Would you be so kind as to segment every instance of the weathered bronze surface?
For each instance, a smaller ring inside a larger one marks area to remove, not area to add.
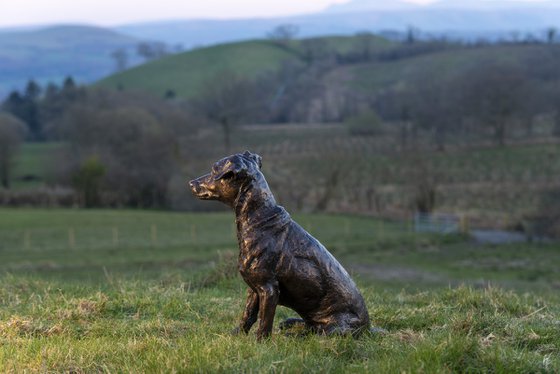
[[[323,334],[359,334],[370,329],[369,315],[362,296],[347,272],[322,244],[291,219],[285,209],[277,204],[261,171],[261,156],[247,152],[224,158],[213,165],[211,173],[189,182],[193,194],[200,199],[220,201],[230,206],[235,211],[239,252],[238,267],[241,275],[249,287],[247,300],[239,330],[248,333],[253,324],[260,319],[256,338],[260,339],[271,334],[276,306],[281,305],[291,308],[300,315],[303,319],[288,319],[281,325],[288,327],[294,324],[303,324],[312,331]]]

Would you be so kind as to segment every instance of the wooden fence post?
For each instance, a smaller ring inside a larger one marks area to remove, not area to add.
[[[345,219],[344,227],[345,235],[348,237],[350,237],[350,223],[348,218]]]
[[[156,247],[157,245],[158,238],[157,237],[157,226],[154,224],[152,224],[151,227],[151,242],[153,247]]]
[[[75,249],[75,233],[74,228],[69,228],[68,231],[68,245],[71,250]]]
[[[31,245],[31,234],[29,230],[27,230],[24,232],[23,245],[24,249],[26,250],[30,249]]]
[[[112,239],[113,245],[114,247],[118,247],[119,243],[119,233],[118,226],[117,228],[116,226],[112,228]]]
[[[192,225],[191,226],[191,240],[194,244],[197,240],[197,234],[196,225],[194,224]]]

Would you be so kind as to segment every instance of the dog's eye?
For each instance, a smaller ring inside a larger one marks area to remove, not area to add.
[[[233,171],[230,171],[226,172],[226,173],[222,175],[220,179],[225,180],[231,179],[234,175]]]

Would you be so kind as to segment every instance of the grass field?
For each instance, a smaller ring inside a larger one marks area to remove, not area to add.
[[[354,339],[346,337],[286,336],[277,332],[270,340],[257,344],[254,335],[231,337],[230,333],[240,315],[246,287],[235,273],[236,252],[232,213],[194,214],[136,211],[0,209],[0,372],[12,372],[408,372],[494,372],[499,373],[556,372],[560,371],[560,299],[557,295],[560,279],[556,264],[560,262],[560,246],[553,244],[490,247],[472,244],[463,237],[414,234],[406,224],[375,220],[366,217],[331,215],[296,215],[295,219],[322,241],[353,275],[362,290],[374,324],[389,330],[386,335]],[[276,322],[293,314],[289,309],[278,308]]]
[[[19,151],[14,164],[13,187],[17,189],[33,188],[43,186],[50,170],[54,165],[55,160],[57,153],[62,147],[62,143],[53,142],[49,143],[24,143]]]

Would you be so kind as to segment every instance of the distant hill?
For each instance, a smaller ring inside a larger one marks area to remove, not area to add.
[[[139,40],[133,37],[124,35],[108,29],[86,26],[59,26],[55,27],[25,30],[8,30],[0,33],[0,98],[10,90],[22,88],[28,80],[32,78],[43,84],[51,81],[60,83],[66,76],[71,75],[79,82],[91,82],[109,74],[115,69],[115,63],[111,56],[112,52],[119,48],[125,48],[131,52]],[[130,63],[138,63],[137,59],[131,59]]]
[[[555,7],[553,2],[538,3],[498,2],[498,6],[491,8],[485,7],[483,2],[478,6],[470,6],[468,1],[446,1],[426,7],[415,6],[402,2],[394,3],[376,1],[358,0],[350,3],[335,6],[322,13],[280,18],[230,20],[185,20],[163,21],[125,25],[117,28],[118,31],[138,38],[158,40],[171,44],[180,44],[187,48],[212,45],[220,43],[262,38],[275,27],[281,24],[294,24],[299,26],[300,37],[312,37],[330,35],[352,35],[360,31],[368,31],[378,33],[389,30],[404,32],[408,27],[413,26],[433,36],[451,36],[456,38],[469,39],[487,38],[494,39],[509,37],[514,30],[523,36],[528,32],[541,36],[543,30],[552,26],[560,28],[560,5]]]
[[[73,75],[78,82],[87,83],[98,80],[114,72],[116,64],[110,54],[118,48],[125,48],[129,53],[128,67],[140,63],[133,47],[141,40],[161,41],[171,46],[176,50],[197,48],[219,44],[266,38],[268,33],[280,24],[293,24],[299,27],[298,37],[305,38],[332,35],[350,36],[362,31],[368,31],[395,39],[402,38],[406,30],[412,26],[420,30],[420,38],[445,37],[474,40],[482,38],[493,40],[504,38],[526,38],[528,33],[537,38],[543,38],[545,29],[552,27],[560,28],[560,4],[556,1],[531,2],[500,0],[490,1],[442,0],[429,6],[418,6],[402,0],[387,2],[375,0],[355,0],[333,6],[323,12],[298,16],[275,18],[223,20],[182,20],[150,22],[125,25],[111,29],[77,25],[0,29],[0,99],[12,89],[21,89],[30,77],[44,84],[50,81],[60,82],[66,75]],[[161,90],[169,83],[156,83],[154,77],[153,89]],[[285,51],[272,51],[271,46],[265,54],[275,54],[280,58]],[[251,67],[260,71],[256,60]],[[174,63],[164,59],[160,64]],[[135,85],[124,81],[130,88]]]
[[[253,78],[265,72],[277,70],[284,62],[303,63],[297,41],[291,49],[269,40],[255,40],[251,41],[226,44],[199,49],[171,56],[118,73],[102,80],[97,84],[101,86],[129,90],[143,90],[162,97],[168,90],[174,91],[178,96],[189,97],[196,95],[212,78],[222,73],[229,72],[248,78]],[[332,48],[343,51],[349,49],[355,42],[355,38],[345,37],[328,37],[321,39]],[[377,37],[376,44],[380,49],[390,45],[389,41]]]
[[[335,4],[328,7],[325,12],[335,12],[344,13],[360,11],[385,10],[420,9],[426,9],[430,10],[435,9],[489,10],[520,9],[537,9],[560,8],[560,4],[555,0],[541,0],[537,1],[519,0],[436,0],[429,4],[423,5],[404,0],[393,0],[388,2],[376,0],[352,0],[339,4]]]

